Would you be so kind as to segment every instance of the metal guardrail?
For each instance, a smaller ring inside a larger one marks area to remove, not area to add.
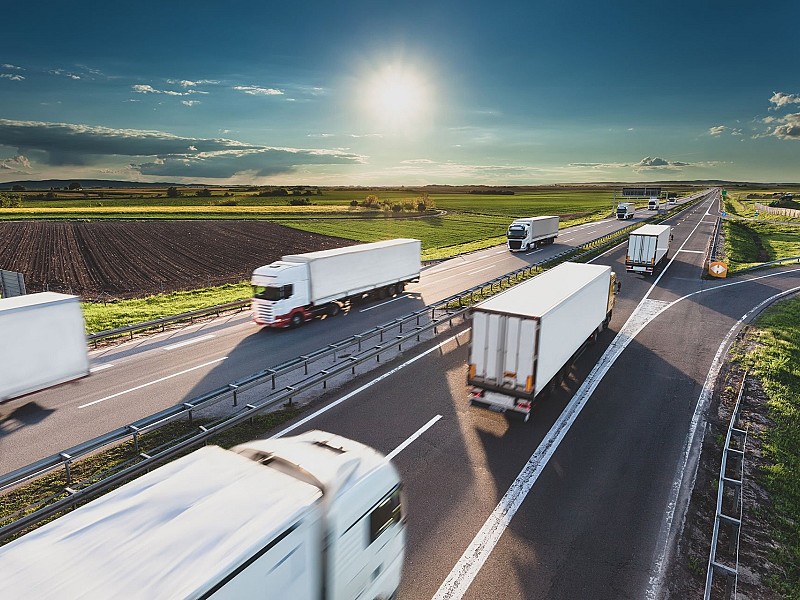
[[[725,440],[718,483],[716,511],[709,558],[704,595],[704,600],[710,600],[715,592],[717,597],[728,599],[735,597],[738,581],[738,561],[742,519],[742,492],[745,450],[748,432],[738,428],[742,397],[747,377],[746,372],[743,377]],[[726,577],[724,595],[720,596],[719,586],[715,587],[713,581],[715,573]],[[726,528],[728,538],[727,551],[720,546],[720,538],[721,528]],[[733,562],[733,566],[720,561],[720,554],[727,554]],[[728,467],[736,472],[734,477],[728,477]],[[725,504],[732,510],[725,511]]]
[[[149,416],[0,477],[1,492],[61,468],[65,471],[65,496],[53,502],[54,496],[45,499],[30,513],[0,528],[0,540],[4,540],[32,525],[122,481],[164,462],[189,446],[197,445],[217,434],[318,386],[325,389],[329,380],[348,371],[354,374],[356,367],[374,359],[380,360],[381,355],[413,340],[420,341],[421,335],[429,331],[434,332],[445,323],[452,325],[453,319],[463,316],[470,305],[537,274],[551,266],[568,259],[578,261],[587,259],[624,239],[631,230],[642,224],[636,223],[539,262],[514,271],[449,297],[439,302],[316,351],[254,374]],[[272,393],[261,403],[246,403],[241,411],[210,426],[200,426],[198,433],[149,454],[139,454],[139,437],[177,419],[186,418],[223,400],[230,399],[235,407],[244,392],[263,384],[269,385]],[[77,483],[72,480],[71,466],[78,460],[101,449],[132,440],[140,461],[112,474],[101,474],[102,480]],[[302,380],[278,388],[278,378],[289,375],[299,369],[303,371]],[[334,364],[309,375],[311,364],[331,357]],[[669,215],[660,215],[656,218],[659,222],[678,211],[673,209]],[[694,203],[687,203],[677,209],[684,210]],[[392,330],[398,331],[390,337]]]
[[[800,256],[794,256],[767,262],[752,266],[735,272],[733,275],[737,275],[769,267],[783,264],[794,263],[800,263]]]
[[[133,324],[89,334],[86,337],[88,343],[93,343],[96,348],[98,341],[109,338],[118,337],[128,334],[132,340],[134,332],[151,329],[155,329],[160,327],[163,331],[166,326],[170,324],[188,321],[193,322],[194,319],[212,315],[219,316],[221,312],[237,309],[240,310],[250,305],[250,298],[246,299],[213,306],[153,320]]]

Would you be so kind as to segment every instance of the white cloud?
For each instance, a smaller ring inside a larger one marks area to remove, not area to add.
[[[6,63],[2,64],[0,64],[0,68],[16,70],[23,70],[22,67]]]
[[[781,92],[774,92],[772,97],[769,99],[770,103],[774,105],[770,110],[777,110],[790,104],[800,104],[800,94],[789,94]]]
[[[264,88],[256,86],[234,86],[233,88],[234,90],[243,92],[248,95],[265,96],[284,95],[284,92],[281,90],[273,88]]]
[[[80,80],[81,78],[79,75],[65,71],[62,69],[56,69],[48,71],[50,74],[58,76],[63,76],[73,80]]]
[[[191,87],[195,87],[199,85],[215,85],[221,83],[217,80],[203,79],[194,81],[190,80],[183,80],[170,79],[166,82],[173,85],[177,84],[185,88]]]
[[[436,164],[435,162],[429,159],[419,158],[421,159],[412,159],[404,160],[399,164]]]
[[[181,103],[186,106],[191,107],[200,104],[200,101],[194,100],[182,100]]]
[[[769,135],[785,140],[791,140],[800,141],[800,113],[794,113],[792,114],[788,114],[777,120],[783,124],[774,127],[768,134]]]
[[[335,137],[335,134],[327,133],[312,133],[307,135],[307,137],[312,138],[328,138]]]
[[[3,170],[15,172],[27,172],[31,170],[31,165],[29,159],[25,156],[19,154],[11,158],[0,161],[0,170]]]
[[[711,136],[718,136],[722,134],[727,128],[727,127],[723,125],[718,125],[720,126],[714,126],[710,128],[709,127],[708,134]]]
[[[136,84],[132,86],[133,91],[137,93],[148,94],[159,94],[171,96],[186,96],[194,94],[201,94],[206,95],[210,92],[198,90],[190,89],[183,92],[171,90],[159,90],[148,84]]]
[[[25,77],[21,75],[15,74],[2,73],[1,75],[0,73],[0,78],[5,78],[14,81],[21,81],[25,79]]]

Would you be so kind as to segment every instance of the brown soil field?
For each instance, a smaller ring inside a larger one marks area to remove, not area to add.
[[[0,269],[22,272],[28,292],[55,291],[76,294],[87,300],[108,296],[119,298],[143,297],[155,293],[191,289],[247,280],[255,268],[278,259],[284,255],[334,248],[354,244],[349,240],[299,231],[264,221],[225,221],[94,222],[54,222],[40,221],[0,223]]]

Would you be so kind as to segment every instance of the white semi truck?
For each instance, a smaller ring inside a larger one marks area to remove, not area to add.
[[[617,207],[616,215],[617,219],[622,220],[632,219],[635,214],[635,203],[619,203]]]
[[[656,197],[650,197],[648,201],[648,209],[651,210],[658,210],[659,208],[659,199]]]
[[[375,450],[337,435],[314,431],[291,438],[258,440],[226,450],[210,445],[161,467],[1,547],[0,597],[7,599],[118,598],[135,599],[174,598],[336,600],[391,598],[400,584],[406,536],[399,475],[393,465]]]
[[[16,397],[89,375],[89,367],[84,318],[78,297],[52,292],[45,292],[0,299],[0,397],[0,401]]]
[[[618,286],[615,275],[609,266],[581,264],[567,262],[476,305],[473,310],[467,383],[471,386],[470,398],[471,404],[503,412],[509,411],[521,413],[527,422],[535,399],[570,364],[590,341],[610,323]]]
[[[660,264],[666,259],[672,237],[670,225],[652,225],[648,224],[638,228],[631,233],[629,237],[625,263],[627,271],[645,274],[653,274]]]
[[[322,315],[335,316],[345,302],[369,294],[381,296],[393,296],[403,291],[405,284],[418,281],[421,267],[421,241],[413,239],[394,239],[310,253],[285,256],[280,260],[254,270],[251,283],[253,287],[252,318],[257,324],[273,327],[297,327],[316,316]]]
[[[559,222],[559,216],[541,216],[516,219],[510,225],[507,232],[507,245],[510,251],[526,251],[532,248],[547,244],[552,244],[558,236]]]

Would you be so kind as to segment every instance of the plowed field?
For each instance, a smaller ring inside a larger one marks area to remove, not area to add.
[[[90,301],[105,294],[119,298],[141,297],[160,292],[182,290],[247,280],[255,268],[278,259],[283,255],[327,249],[353,244],[350,240],[305,232],[262,221],[169,221],[147,222],[57,222],[33,221],[0,223],[0,268],[23,273],[27,290],[32,292],[49,290],[77,294]]]

